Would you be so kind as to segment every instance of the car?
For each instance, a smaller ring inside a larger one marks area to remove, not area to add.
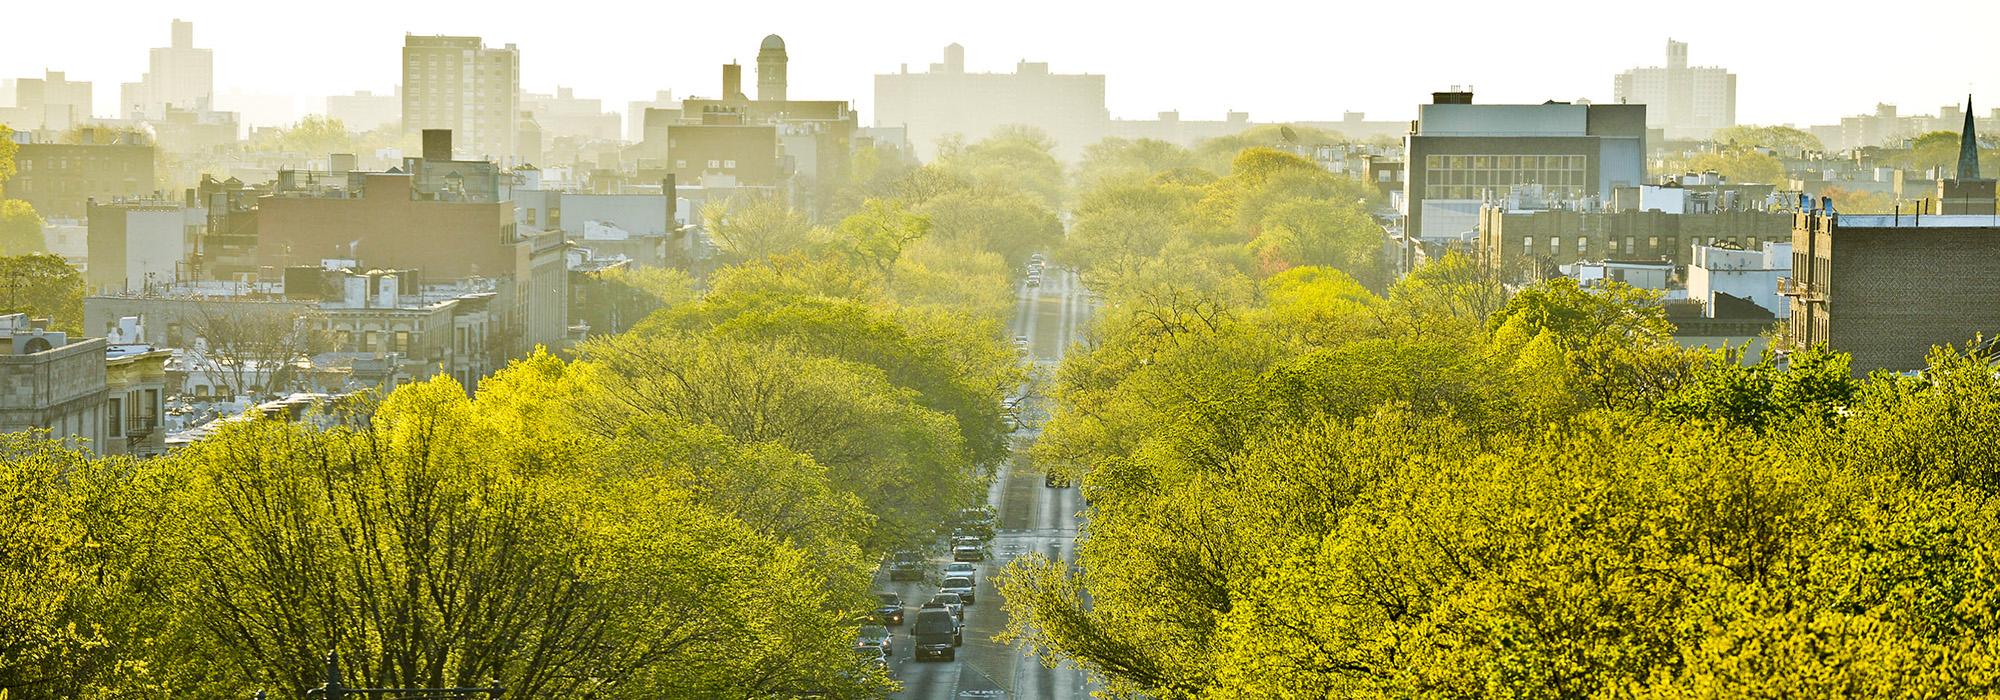
[[[1039,276],[1030,276],[1025,285],[1032,288],[1041,286],[1041,280]]]
[[[985,557],[983,546],[975,542],[964,542],[953,546],[953,561],[963,562],[978,561],[983,561]]]
[[[1038,252],[1030,254],[1029,258],[1032,261],[1045,261],[1046,257],[1043,253]]]
[[[1001,423],[1005,432],[1010,433],[1016,432],[1020,426],[1019,420],[1011,413],[1002,414]]]
[[[952,593],[958,596],[964,605],[974,605],[976,601],[976,585],[973,579],[965,576],[948,576],[941,580],[940,593]]]
[[[911,580],[923,580],[925,571],[928,567],[927,562],[914,555],[904,554],[891,563],[889,573],[890,581]]]
[[[863,647],[856,647],[855,651],[861,663],[865,667],[873,666],[880,669],[884,672],[893,676],[894,672],[888,656],[882,650]]]
[[[880,624],[889,626],[900,625],[905,621],[905,608],[898,594],[887,592],[877,594],[878,600],[878,606],[875,612],[875,618]]]
[[[860,628],[855,645],[857,649],[874,649],[880,652],[885,657],[893,655],[892,633],[884,626],[878,625],[865,625]]]
[[[934,595],[930,603],[941,605],[952,612],[955,618],[962,623],[964,619],[964,603],[961,597],[955,593],[941,591]]]
[[[955,660],[955,647],[962,645],[962,628],[954,614],[942,605],[926,604],[916,615],[912,628],[916,660],[921,661],[934,659]]]
[[[943,573],[945,577],[960,576],[976,580],[977,574],[978,566],[972,563],[966,562],[951,562],[944,566]]]

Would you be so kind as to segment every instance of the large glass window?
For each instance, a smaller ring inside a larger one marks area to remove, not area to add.
[[[1432,155],[1425,158],[1424,197],[1430,199],[1480,199],[1489,195],[1504,196],[1511,187],[1522,185],[1541,185],[1545,197],[1559,201],[1576,199],[1583,196],[1588,179],[1586,171],[1588,159],[1584,156],[1500,155],[1464,155],[1442,156]]]

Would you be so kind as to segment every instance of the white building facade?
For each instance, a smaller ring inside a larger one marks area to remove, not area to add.
[[[1703,303],[1705,317],[1716,318],[1717,294],[1725,294],[1748,301],[1770,312],[1778,319],[1790,318],[1789,300],[1778,293],[1778,278],[1790,276],[1793,246],[1789,243],[1765,243],[1761,250],[1746,250],[1700,245],[1694,245],[1688,268],[1687,286],[1689,298]]]
[[[1736,125],[1736,75],[1720,67],[1692,67],[1688,65],[1687,43],[1668,40],[1667,66],[1630,69],[1615,77],[1614,97],[1619,103],[1648,105],[1648,128],[1663,130],[1666,139],[1707,139],[1717,130]]]

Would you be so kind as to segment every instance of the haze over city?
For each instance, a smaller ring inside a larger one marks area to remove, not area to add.
[[[1191,700],[1198,698],[2000,698],[2000,93],[1992,3],[1232,3],[882,2],[662,3],[30,3],[0,9],[0,699]]]
[[[1611,9],[1590,0],[1524,4],[1448,1],[1428,3],[1420,18],[1402,3],[1158,2],[1137,13],[1127,3],[890,1],[863,6],[786,0],[760,4],[756,13],[717,3],[636,4],[601,2],[493,5],[478,13],[451,5],[364,0],[293,15],[264,4],[230,1],[186,5],[111,0],[84,4],[21,3],[7,11],[7,23],[21,27],[88,26],[88,40],[65,32],[16,32],[0,49],[0,75],[32,75],[46,68],[95,82],[103,117],[116,102],[117,82],[135,80],[144,67],[145,47],[164,45],[166,21],[177,17],[198,24],[197,45],[216,50],[216,92],[293,97],[293,119],[319,109],[324,96],[367,90],[388,94],[397,80],[396,53],[404,33],[470,35],[521,47],[523,89],[550,92],[559,84],[612,104],[650,98],[656,89],[703,97],[713,93],[710,63],[735,57],[748,62],[757,37],[781,33],[792,47],[792,78],[805,98],[853,97],[864,116],[871,113],[870,76],[937,61],[940,48],[955,41],[967,47],[969,70],[1011,71],[1017,60],[1047,62],[1055,72],[1107,74],[1107,103],[1114,117],[1141,118],[1176,108],[1190,118],[1217,118],[1226,110],[1248,111],[1258,121],[1328,120],[1347,110],[1364,111],[1373,119],[1410,119],[1413,104],[1429,89],[1468,83],[1498,101],[1607,100],[1613,68],[1657,64],[1666,38],[1691,43],[1693,64],[1728,66],[1744,78],[1739,117],[1744,123],[1805,125],[1871,111],[1876,101],[1929,110],[1977,87],[1981,68],[2000,64],[2000,46],[1985,36],[2000,10],[1985,3],[1936,0],[1897,3],[1893,20],[1872,3],[1845,0],[1800,6],[1703,0],[1642,9]]]

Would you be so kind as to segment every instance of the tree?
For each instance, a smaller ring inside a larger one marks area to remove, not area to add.
[[[1078,191],[1088,191],[1110,180],[1142,180],[1156,173],[1191,167],[1195,164],[1193,154],[1187,149],[1169,142],[1145,138],[1130,140],[1114,137],[1109,137],[1085,148],[1083,155],[1075,170],[1075,186]]]
[[[730,262],[741,262],[806,250],[814,243],[815,233],[811,224],[804,214],[793,209],[776,195],[716,201],[705,206],[702,213],[707,231]]]
[[[922,543],[944,516],[972,501],[966,452],[952,418],[918,405],[912,392],[898,390],[879,369],[840,359],[807,355],[792,344],[657,334],[627,335],[588,341],[579,350],[581,356],[607,370],[603,391],[580,408],[603,437],[613,437],[621,427],[659,421],[712,426],[745,443],[775,442],[827,466],[831,482],[864,502],[876,523],[865,540],[868,551],[881,553]]]
[[[234,396],[267,396],[293,388],[301,364],[309,363],[314,355],[335,349],[335,338],[322,327],[323,320],[316,315],[290,306],[236,303],[218,304],[197,303],[192,331],[199,342],[195,358],[196,368]]]
[[[334,153],[353,153],[357,151],[353,136],[339,119],[318,115],[309,115],[291,126],[262,132],[263,136],[252,145],[252,150],[306,154],[310,156],[323,156]]]
[[[936,167],[975,187],[1026,194],[1037,197],[1050,209],[1059,209],[1064,202],[1065,185],[1061,163],[1052,154],[1055,144],[1045,133],[1031,127],[1014,125],[999,127],[987,138],[968,146],[954,146],[942,149],[935,162]]]
[[[1715,171],[1733,183],[1780,183],[1785,175],[1782,163],[1777,158],[1754,150],[1737,149],[1720,152],[1707,152],[1698,154],[1687,161],[1685,170],[1692,172]]]
[[[940,194],[925,201],[914,210],[930,222],[932,237],[945,242],[962,242],[969,247],[999,254],[1008,267],[1024,264],[1032,253],[1046,249],[1062,239],[1062,228],[1054,213],[1033,196],[1017,193],[968,190]]]
[[[46,249],[42,229],[44,222],[29,203],[22,200],[0,199],[0,258],[45,253]]]
[[[54,329],[82,336],[82,305],[85,287],[81,274],[60,256],[39,253],[0,258],[0,296],[0,313],[25,313],[33,317],[51,319]]]
[[[894,290],[894,276],[898,262],[906,249],[929,234],[932,224],[926,217],[911,211],[899,200],[870,199],[864,203],[862,210],[843,219],[834,231],[834,248],[856,264],[867,267],[880,275],[885,289]]]
[[[1809,132],[1788,126],[1771,126],[1737,125],[1715,131],[1710,140],[1731,149],[1750,148],[1768,148],[1786,156],[1795,157],[1808,152],[1822,152],[1826,150],[1821,141]]]
[[[1379,284],[1387,276],[1382,268],[1382,253],[1386,240],[1383,230],[1360,204],[1330,202],[1295,196],[1267,209],[1257,236],[1251,243],[1267,270],[1274,271],[1302,265],[1316,265],[1334,267],[1368,283]]]

